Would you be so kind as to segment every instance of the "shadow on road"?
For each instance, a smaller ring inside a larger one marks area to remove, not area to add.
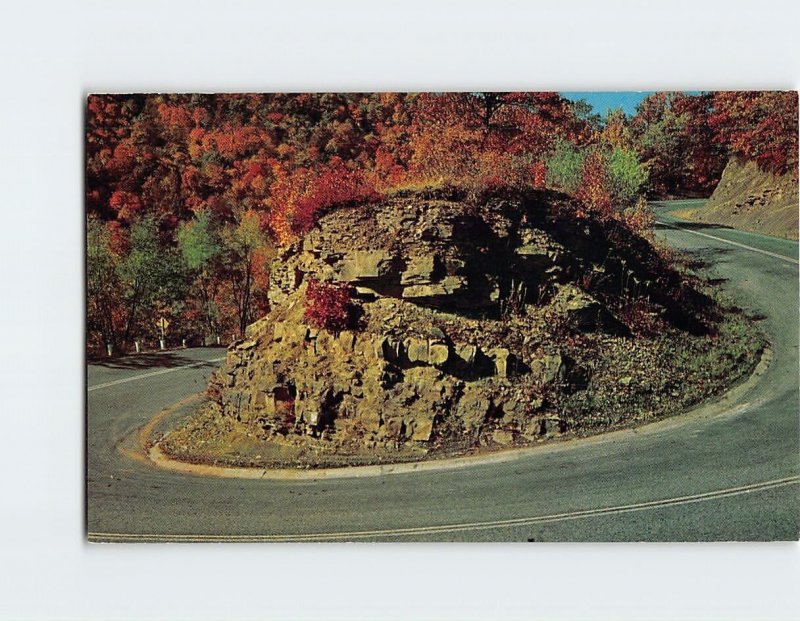
[[[705,248],[688,251],[684,250],[684,263],[687,268],[694,270],[703,270],[711,268],[718,262],[720,258],[732,253],[732,249],[726,248],[713,248],[705,247]],[[716,284],[723,283],[726,279],[716,278]]]
[[[654,223],[654,229],[659,230],[666,230],[673,229],[674,226],[678,226],[681,228],[689,230],[711,230],[715,229],[722,230],[733,230],[733,227],[725,225],[719,224],[686,221],[681,220],[674,223],[668,223],[666,224],[658,222]]]
[[[160,368],[168,368],[197,363],[198,361],[176,352],[167,352],[163,353],[150,353],[134,354],[107,359],[94,360],[89,358],[88,364],[113,369],[137,369]]]

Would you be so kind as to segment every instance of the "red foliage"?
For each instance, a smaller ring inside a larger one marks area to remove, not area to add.
[[[209,117],[208,111],[205,108],[199,107],[193,109],[191,113],[191,117],[194,123],[196,129],[200,127],[200,125],[208,121]]]
[[[299,168],[290,172],[284,167],[274,165],[275,180],[270,188],[272,207],[270,221],[270,227],[280,242],[287,243],[312,227],[319,212],[331,206],[376,200],[381,196],[361,171],[348,168],[339,158],[335,158],[327,165],[321,166],[314,170]]]
[[[717,140],[728,147],[733,153],[742,158],[756,161],[763,170],[780,174],[790,171],[796,174],[798,159],[798,92],[752,91],[721,92],[714,93],[714,112],[709,119],[710,125],[715,129]]]
[[[267,135],[261,128],[253,125],[236,126],[226,123],[217,131],[206,132],[202,139],[202,144],[205,151],[209,152],[213,149],[222,157],[226,159],[234,159],[256,151],[267,141]]]
[[[189,129],[193,124],[193,120],[188,109],[186,107],[178,105],[170,105],[163,103],[157,108],[162,122],[165,126],[175,129]]]
[[[124,173],[130,169],[135,163],[137,159],[138,151],[134,145],[127,141],[124,141],[117,144],[110,159],[107,164],[109,170],[117,174]]]
[[[321,282],[314,279],[309,281],[306,293],[306,304],[304,316],[309,323],[316,327],[338,332],[348,327],[352,313],[351,306],[352,289],[346,282],[338,284]]]
[[[130,249],[130,239],[127,231],[119,221],[111,221],[106,224],[109,235],[109,240],[108,244],[110,252],[119,257],[127,255]]]
[[[538,161],[531,166],[530,174],[533,187],[538,188],[545,188],[547,169],[543,161]]]
[[[110,207],[115,211],[119,220],[129,222],[135,218],[141,212],[142,206],[141,202],[138,196],[132,192],[122,191],[115,191],[111,196],[109,202]]]

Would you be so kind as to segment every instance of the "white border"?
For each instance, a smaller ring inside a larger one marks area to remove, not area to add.
[[[0,98],[2,218],[2,387],[0,539],[0,617],[58,619],[532,619],[796,619],[800,617],[800,555],[797,545],[287,545],[89,546],[83,542],[82,280],[82,99],[91,91],[387,90],[510,89],[594,90],[756,88],[796,88],[800,79],[797,2],[666,0],[654,4],[629,0],[524,2],[475,0],[448,3],[431,0],[286,2],[200,0],[115,2],[89,0],[77,2],[17,2],[4,5],[0,36],[3,94]]]

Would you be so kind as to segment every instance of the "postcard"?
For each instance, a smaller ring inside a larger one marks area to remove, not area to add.
[[[795,541],[800,531],[800,484],[798,344],[798,97],[793,91],[699,91],[695,92],[509,92],[148,94],[92,94],[86,104],[86,177],[87,533],[92,542],[321,541]]]

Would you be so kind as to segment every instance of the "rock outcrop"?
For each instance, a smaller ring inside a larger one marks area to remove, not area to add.
[[[711,224],[717,224],[789,239],[798,239],[798,215],[800,208],[798,201],[798,180],[790,173],[778,175],[760,170],[755,162],[742,162],[734,158],[727,165],[717,187],[706,205],[701,208],[691,210],[686,214],[690,219]]]
[[[635,270],[610,255],[613,241],[593,222],[564,227],[533,202],[495,198],[478,205],[456,200],[427,200],[417,197],[328,212],[308,235],[279,254],[272,267],[269,314],[247,328],[246,339],[230,346],[224,367],[213,376],[208,390],[222,416],[238,421],[270,441],[343,451],[355,447],[380,450],[408,444],[433,449],[446,445],[509,444],[563,433],[567,424],[553,406],[553,395],[583,390],[591,377],[591,367],[571,357],[562,345],[572,334],[594,332],[622,335],[626,329],[604,301],[609,290],[618,294],[635,288],[644,297],[653,255],[644,260],[632,261]],[[310,323],[306,318],[308,282],[346,283],[352,292],[353,324],[336,332]],[[668,286],[654,287],[653,299]]]

